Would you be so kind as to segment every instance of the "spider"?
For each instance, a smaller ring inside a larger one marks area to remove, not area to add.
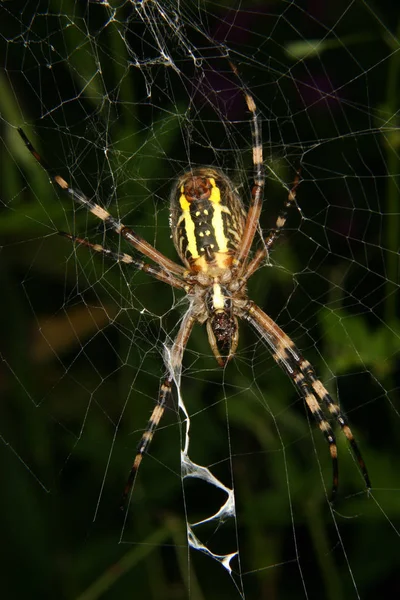
[[[73,188],[58,174],[53,175],[51,169],[36,151],[22,130],[18,130],[27,148],[49,175],[54,184],[121,236],[137,251],[153,263],[149,264],[128,254],[115,252],[76,236],[59,232],[74,242],[83,245],[116,261],[128,264],[175,288],[182,290],[186,293],[189,303],[170,351],[169,371],[161,383],[157,402],[140,440],[124,491],[122,507],[130,494],[143,456],[147,451],[171,396],[174,373],[180,369],[185,348],[195,323],[205,324],[211,349],[219,365],[223,368],[233,357],[238,346],[239,333],[238,318],[250,323],[268,346],[274,360],[290,378],[305,401],[329,445],[333,474],[331,502],[336,495],[338,486],[338,462],[335,436],[323,410],[336,419],[350,445],[358,463],[368,490],[372,487],[366,467],[345,415],[316,375],[314,368],[301,354],[294,343],[274,321],[247,296],[246,285],[248,280],[268,256],[285,224],[288,210],[296,202],[296,189],[299,183],[299,173],[273,228],[265,238],[262,247],[250,256],[253,241],[259,225],[265,182],[262,142],[261,120],[254,99],[244,87],[244,96],[251,118],[254,179],[249,207],[247,213],[230,179],[219,169],[211,167],[192,168],[177,179],[173,186],[170,202],[170,223],[174,245],[184,267],[166,257],[133,230],[122,223],[78,189]]]

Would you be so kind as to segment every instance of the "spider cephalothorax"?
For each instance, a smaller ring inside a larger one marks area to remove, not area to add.
[[[349,442],[362,472],[367,488],[370,488],[370,480],[364,463],[345,416],[316,375],[310,363],[304,359],[294,343],[266,313],[247,297],[246,282],[263,263],[286,222],[286,209],[295,203],[295,192],[299,179],[298,175],[273,229],[252,256],[251,251],[261,212],[265,179],[261,135],[261,123],[254,100],[245,88],[245,100],[251,115],[253,146],[254,181],[247,213],[231,179],[214,167],[199,167],[188,170],[176,182],[171,193],[171,231],[175,247],[183,266],[166,257],[133,230],[122,223],[80,191],[72,187],[60,175],[51,175],[51,171],[21,130],[19,132],[29,150],[35,158],[49,173],[54,183],[78,204],[83,206],[123,238],[137,251],[149,259],[149,263],[125,253],[118,253],[70,234],[62,234],[76,242],[120,262],[130,265],[187,294],[189,306],[182,318],[178,332],[169,353],[168,374],[161,384],[158,399],[145,431],[142,435],[124,493],[124,499],[129,494],[143,456],[147,450],[170,397],[175,373],[181,369],[184,350],[195,323],[206,324],[209,342],[218,363],[222,366],[235,354],[239,335],[238,319],[244,320],[252,326],[269,349],[274,360],[291,379],[308,406],[329,445],[333,468],[332,498],[336,491],[338,483],[338,466],[336,440],[330,424],[324,415],[323,408],[335,418]]]
[[[210,345],[220,366],[224,366],[234,355],[236,351],[239,339],[239,331],[238,320],[235,313],[235,299],[232,295],[227,286],[214,282],[207,290],[205,296],[205,305],[207,312],[207,332]],[[215,278],[217,282],[219,278]]]

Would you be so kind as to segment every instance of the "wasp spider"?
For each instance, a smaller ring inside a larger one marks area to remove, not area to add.
[[[18,130],[29,151],[48,173],[54,183],[78,204],[82,205],[128,242],[134,249],[152,261],[151,265],[128,254],[115,252],[83,239],[64,233],[66,237],[116,261],[128,264],[186,293],[189,301],[189,307],[184,315],[170,353],[170,370],[161,384],[157,402],[139,444],[124,492],[124,501],[130,493],[143,456],[147,451],[171,395],[174,372],[180,369],[184,350],[195,323],[206,324],[209,343],[218,363],[222,368],[234,355],[238,344],[239,334],[238,319],[243,319],[252,325],[270,349],[273,359],[291,379],[306,403],[329,445],[333,469],[332,500],[336,494],[338,483],[338,463],[335,436],[323,410],[336,419],[348,441],[357,460],[367,488],[371,487],[366,467],[345,416],[317,376],[313,367],[301,354],[293,342],[271,318],[248,297],[246,289],[247,279],[263,264],[286,222],[287,209],[295,203],[296,190],[299,180],[298,175],[274,227],[251,258],[250,253],[261,213],[265,180],[260,117],[252,97],[246,89],[244,95],[251,118],[254,178],[249,207],[247,213],[229,178],[216,168],[209,167],[193,168],[183,174],[174,184],[170,200],[172,238],[178,255],[184,266],[177,264],[158,251],[131,228],[126,226],[79,190],[72,187],[59,174],[54,174],[32,145],[22,130]]]

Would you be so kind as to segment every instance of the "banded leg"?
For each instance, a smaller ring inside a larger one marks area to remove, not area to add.
[[[157,265],[153,266],[143,262],[144,261],[135,258],[128,254],[115,252],[100,245],[92,243],[82,238],[69,234],[65,232],[59,231],[59,235],[65,237],[73,242],[87,247],[97,253],[102,254],[117,263],[122,263],[131,265],[137,269],[147,273],[156,279],[164,282],[176,288],[183,289],[187,288],[187,284],[176,277],[167,271],[165,271]]]
[[[269,254],[271,249],[280,235],[286,223],[288,210],[292,207],[296,199],[296,190],[300,182],[300,169],[296,175],[293,185],[289,192],[288,197],[284,204],[283,208],[280,212],[276,221],[275,228],[271,230],[271,231],[264,241],[263,247],[256,252],[253,258],[247,266],[242,276],[242,279],[244,283],[249,279],[260,266],[262,262]]]
[[[321,408],[321,403],[326,406],[331,415],[335,417],[348,441],[362,473],[367,489],[372,488],[365,463],[349,426],[347,420],[324,386],[317,378],[314,370],[310,363],[303,358],[293,342],[278,326],[275,322],[256,305],[250,302],[243,317],[259,332],[270,348],[274,359],[279,366],[287,373],[301,393],[329,445],[330,453],[332,461],[333,477],[331,500],[334,500],[338,486],[338,464],[336,440],[330,424],[325,418]]]
[[[247,106],[251,114],[251,125],[253,156],[254,179],[249,210],[248,211],[239,251],[235,259],[234,263],[238,268],[239,277],[244,272],[246,259],[250,251],[257,228],[262,207],[263,197],[265,182],[265,174],[263,162],[262,133],[262,129],[260,117],[254,99],[245,88],[244,95]],[[236,66],[230,63],[231,68],[238,78],[238,72]]]
[[[91,200],[79,190],[72,188],[60,175],[52,175],[51,169],[35,149],[23,131],[19,127],[18,131],[27,148],[37,161],[45,170],[49,175],[51,179],[58,187],[64,191],[78,204],[82,205],[89,211],[105,223],[106,227],[109,227],[124,238],[137,250],[159,265],[163,269],[178,275],[182,276],[186,269],[166,257],[130,228],[126,226],[115,218],[103,208]]]
[[[156,429],[164,413],[165,408],[170,400],[172,393],[172,384],[175,373],[181,369],[183,353],[192,330],[195,320],[189,308],[184,317],[177,335],[171,349],[170,358],[170,363],[168,366],[169,373],[161,385],[157,403],[151,415],[146,428],[137,447],[137,451],[123,494],[121,505],[121,509],[124,509],[126,501],[129,496],[136,478],[143,456],[147,451],[152,440]]]

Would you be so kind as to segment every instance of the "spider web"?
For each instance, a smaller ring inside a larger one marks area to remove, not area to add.
[[[1,3],[1,160],[2,396],[3,532],[10,551],[3,585],[7,596],[88,598],[137,596],[151,598],[376,598],[398,589],[400,483],[396,461],[399,450],[399,162],[398,103],[399,49],[397,13],[383,3],[272,1],[268,3],[165,2],[150,1]],[[327,445],[292,384],[274,362],[259,335],[242,323],[238,355],[223,371],[216,366],[203,328],[195,326],[180,371],[175,373],[174,403],[169,406],[139,472],[130,502],[123,514],[117,508],[135,450],[157,397],[159,382],[169,365],[168,353],[188,302],[178,291],[61,239],[57,231],[66,231],[115,250],[130,251],[111,231],[56,190],[20,140],[15,129],[20,125],[53,170],[175,260],[168,224],[170,183],[190,166],[215,165],[231,177],[245,204],[250,197],[252,162],[249,116],[242,92],[249,89],[262,116],[267,187],[260,227],[266,232],[273,226],[299,166],[302,180],[283,235],[263,268],[250,279],[249,294],[290,336],[347,415],[369,469],[373,487],[370,495],[340,431],[337,436],[340,468],[339,495],[334,507],[330,506],[331,467]],[[227,61],[237,65],[237,78]]]

